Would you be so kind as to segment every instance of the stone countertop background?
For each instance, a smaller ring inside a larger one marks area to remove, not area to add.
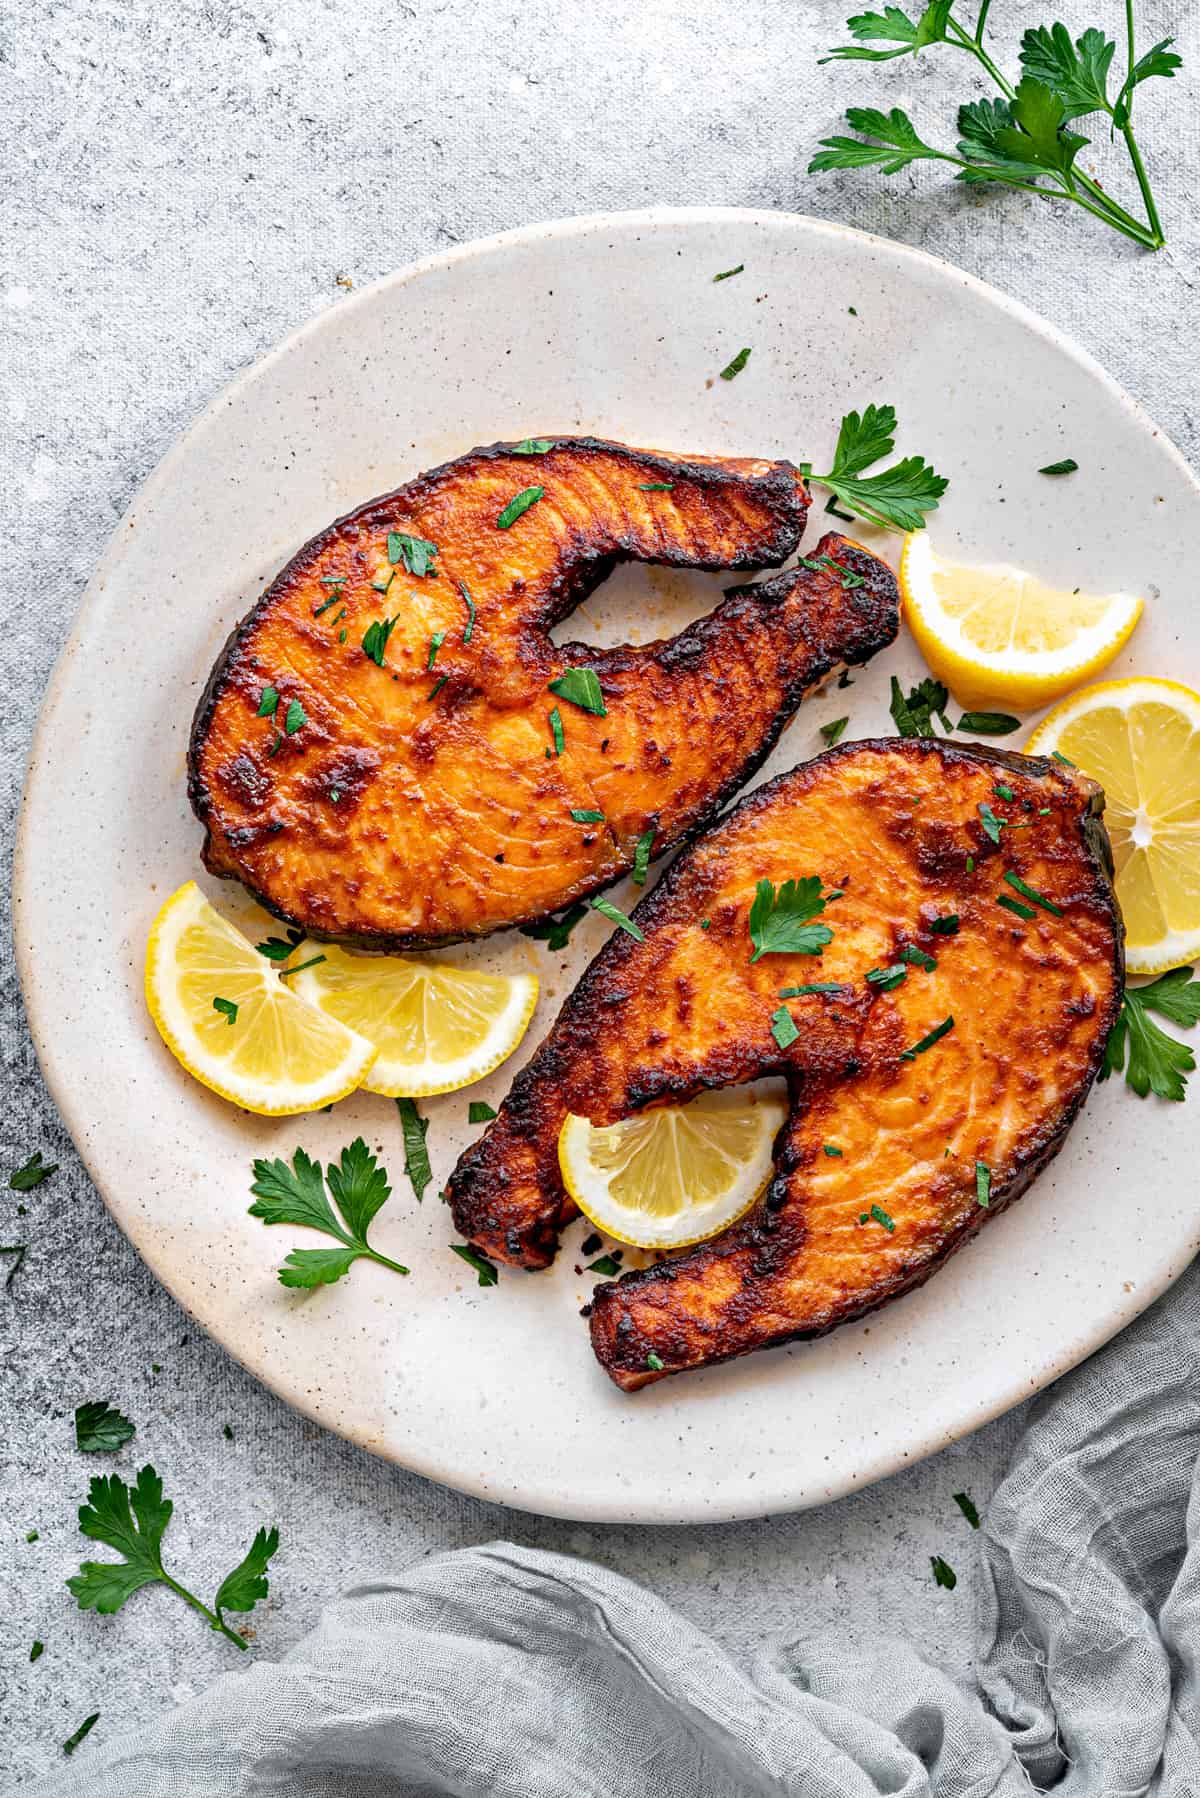
[[[1019,297],[1082,342],[1194,459],[1200,444],[1193,376],[1198,225],[1195,211],[1200,10],[1178,0],[1144,0],[1139,45],[1175,33],[1184,77],[1142,89],[1140,127],[1170,245],[1149,257],[1079,213],[950,186],[938,170],[807,178],[806,161],[847,104],[903,105],[943,140],[954,102],[986,92],[971,62],[946,50],[898,63],[817,66],[817,56],[845,38],[846,0],[502,0],[15,0],[0,23],[0,82],[8,125],[0,145],[0,372],[4,625],[0,649],[4,891],[27,746],[47,678],[95,559],[143,479],[214,393],[297,324],[358,286],[438,248],[538,219],[659,203],[748,205],[818,213],[928,248]],[[118,1233],[79,1164],[42,1083],[25,1025],[5,926],[1,1031],[5,1076],[0,1165],[5,1175],[39,1147],[60,1171],[28,1196],[0,1188],[0,1242],[28,1244],[23,1266],[0,1296],[0,1593],[0,1773],[21,1781],[60,1762],[61,1743],[92,1709],[106,1738],[204,1687],[236,1658],[166,1593],[142,1594],[114,1619],[78,1613],[62,1584],[86,1550],[74,1516],[91,1474],[154,1460],[177,1504],[170,1549],[181,1575],[209,1591],[264,1522],[281,1526],[270,1600],[250,1618],[257,1653],[278,1656],[310,1626],[323,1599],[370,1572],[496,1536],[592,1556],[647,1583],[744,1659],[773,1631],[901,1632],[964,1675],[970,1671],[974,1544],[951,1494],[965,1488],[984,1506],[1023,1418],[1019,1410],[923,1465],[819,1512],[699,1529],[578,1526],[478,1503],[384,1464],[295,1416],[190,1324]],[[137,1440],[115,1460],[81,1458],[72,1447],[74,1405],[108,1395],[140,1425]],[[1001,0],[993,12],[993,47],[1011,65],[1020,29],[1054,11]],[[1117,34],[1117,0],[1059,9],[1076,33],[1097,17]],[[959,1570],[957,1590],[937,1589],[929,1572],[935,1552]],[[70,794],[63,795],[63,855],[70,854]],[[148,595],[146,630],[163,629]],[[1101,142],[1084,165],[1105,168]]]

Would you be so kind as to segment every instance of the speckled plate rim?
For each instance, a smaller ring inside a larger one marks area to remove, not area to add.
[[[47,742],[60,724],[68,674],[93,620],[103,589],[122,557],[124,529],[135,513],[155,503],[170,486],[177,466],[224,411],[282,360],[386,291],[489,256],[500,250],[616,232],[646,233],[682,224],[715,230],[742,225],[786,235],[801,231],[857,242],[897,262],[914,264],[973,293],[1049,343],[1107,391],[1141,432],[1153,438],[1200,500],[1200,482],[1183,455],[1140,405],[1087,351],[1028,307],[947,261],[903,243],[810,215],[747,208],[671,206],[584,215],[519,227],[430,255],[374,282],[291,330],[279,343],[238,373],[191,422],[136,491],[89,580],[51,674],[29,751],[16,837],[13,885],[15,959],[34,1046],[50,1093],[105,1204],[156,1276],[189,1315],[208,1329],[174,1279],[169,1256],[154,1253],[129,1225],[96,1155],[86,1149],[86,1120],[75,1104],[69,1061],[55,1033],[55,1018],[44,1002],[34,951],[30,845],[44,797]],[[409,1445],[403,1456],[351,1430],[340,1430],[350,1440],[425,1477],[481,1499],[581,1521],[671,1525],[748,1519],[823,1504],[880,1480],[967,1436],[1070,1371],[1127,1326],[1179,1278],[1198,1242],[1185,1253],[1177,1242],[1151,1270],[1143,1266],[1136,1290],[1064,1345],[1060,1354],[1034,1369],[1013,1364],[1010,1378],[949,1425],[940,1418],[901,1447],[866,1458],[855,1470],[798,1492],[793,1482],[764,1483],[752,1496],[711,1509],[700,1499],[631,1512],[625,1504],[568,1500],[558,1485],[542,1485],[535,1474],[507,1489]],[[301,1384],[266,1373],[234,1343],[217,1336],[230,1356],[299,1412],[328,1428],[339,1428],[307,1401]]]

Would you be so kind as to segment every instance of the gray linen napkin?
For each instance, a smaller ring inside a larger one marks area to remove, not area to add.
[[[1200,1605],[1197,1360],[1200,1343],[1200,1272],[1195,1266],[1167,1297],[1042,1401],[990,1506],[980,1539],[979,1687],[968,1687],[891,1639],[864,1653],[798,1635],[764,1651],[749,1675],[669,1608],[620,1576],[584,1562],[501,1543],[446,1554],[399,1575],[356,1587],[327,1607],[316,1629],[283,1661],[225,1675],[204,1695],[127,1738],[80,1752],[68,1770],[25,1790],[40,1798],[423,1798],[434,1793],[466,1798],[755,1798],[768,1794],[850,1798],[1004,1798],[1051,1786],[1061,1798],[1195,1798],[1200,1792]]]

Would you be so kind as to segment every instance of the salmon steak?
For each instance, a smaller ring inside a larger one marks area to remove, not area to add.
[[[533,1269],[548,1265],[574,1208],[560,1176],[556,1142],[569,1112],[606,1126],[648,1107],[774,1074],[786,1078],[791,1108],[774,1146],[774,1170],[757,1205],[718,1236],[597,1288],[589,1310],[593,1351],[613,1381],[626,1388],[834,1328],[917,1286],[1027,1186],[1060,1147],[1097,1073],[1123,994],[1123,932],[1114,899],[1101,789],[1066,764],[926,739],[884,739],[842,745],[751,793],[722,823],[680,857],[632,915],[645,940],[616,933],[590,966],[485,1134],[460,1158],[447,1189],[457,1229],[488,1256]],[[821,882],[821,947],[756,953],[750,908],[778,902],[786,882]]]
[[[203,859],[212,873],[238,879],[272,912],[311,935],[389,951],[434,945],[532,922],[609,886],[647,852],[656,857],[705,825],[760,765],[805,694],[890,643],[899,628],[896,583],[886,566],[851,541],[831,533],[793,570],[729,593],[714,610],[670,640],[606,649],[552,643],[550,632],[624,560],[701,570],[777,569],[799,547],[809,503],[806,482],[788,461],[683,458],[580,437],[477,449],[346,516],[304,547],[273,582],[224,648],[196,712],[189,753],[189,798],[207,833]]]

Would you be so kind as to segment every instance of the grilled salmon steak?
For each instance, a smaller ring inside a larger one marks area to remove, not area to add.
[[[398,950],[466,938],[534,920],[593,893],[625,873],[647,831],[656,856],[705,823],[762,761],[806,691],[891,642],[899,623],[891,571],[849,540],[829,534],[798,569],[729,594],[711,614],[669,641],[606,649],[553,645],[549,632],[623,560],[710,570],[778,567],[798,546],[806,518],[808,489],[791,463],[744,459],[685,459],[589,439],[478,449],[345,517],[299,552],[232,635],[197,710],[189,760],[189,796],[207,831],[204,860],[211,872],[240,879],[270,910],[315,936]]]
[[[756,1208],[716,1238],[595,1290],[590,1325],[595,1354],[615,1382],[629,1390],[661,1377],[834,1328],[917,1285],[1027,1185],[1059,1148],[1098,1070],[1123,991],[1122,930],[1113,897],[1100,789],[1059,763],[929,740],[888,739],[843,745],[757,790],[678,861],[633,915],[646,940],[616,934],[593,962],[485,1135],[460,1159],[447,1189],[458,1230],[489,1255],[531,1268],[547,1265],[573,1208],[560,1179],[556,1140],[569,1111],[606,1125],[646,1107],[774,1073],[787,1076],[791,1111],[775,1145],[775,1173]],[[819,876],[831,938],[817,953],[754,953],[749,920],[758,887]]]

